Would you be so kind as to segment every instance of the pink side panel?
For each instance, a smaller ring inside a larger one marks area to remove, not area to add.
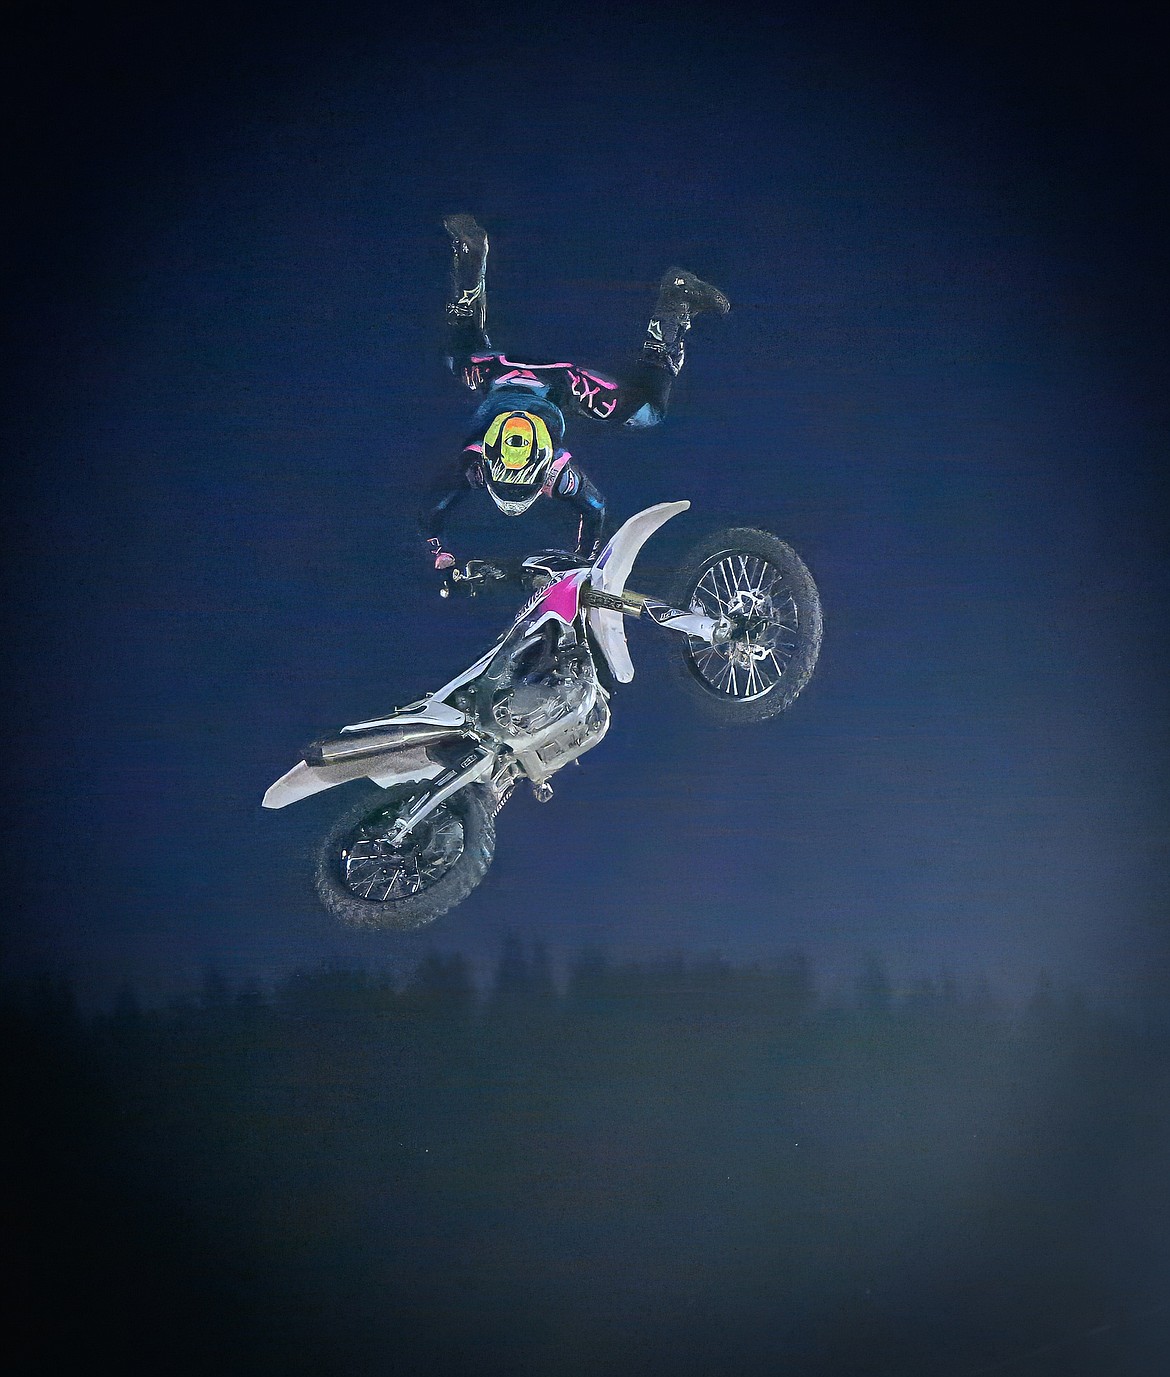
[[[579,600],[579,585],[580,575],[573,574],[563,577],[549,588],[540,605],[540,613],[552,612],[570,624],[577,615]]]

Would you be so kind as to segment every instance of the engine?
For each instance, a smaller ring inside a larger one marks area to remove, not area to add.
[[[535,754],[541,765],[548,773],[552,773],[597,744],[608,728],[610,716],[608,706],[602,694],[598,693],[583,720],[573,719],[572,723],[538,748]]]
[[[593,668],[587,652],[576,642],[563,643],[550,650],[541,646],[529,660],[520,664],[511,684],[497,693],[492,705],[492,716],[497,727],[507,736],[516,738],[529,737],[580,710],[594,691]]]

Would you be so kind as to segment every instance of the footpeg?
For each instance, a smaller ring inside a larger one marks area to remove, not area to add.
[[[551,801],[553,794],[552,786],[546,781],[532,784],[532,792],[533,796],[537,802],[544,803]]]

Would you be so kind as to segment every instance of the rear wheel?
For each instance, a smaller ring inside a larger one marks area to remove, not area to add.
[[[481,786],[468,786],[450,797],[424,818],[400,845],[389,840],[393,825],[423,785],[409,784],[369,792],[335,823],[318,848],[315,877],[317,894],[328,912],[350,927],[407,931],[427,925],[468,896],[484,877],[494,854],[495,835],[491,793]]]
[[[819,654],[822,632],[821,602],[810,572],[793,549],[770,532],[749,528],[730,528],[716,533],[690,552],[676,577],[670,599],[673,605],[723,622],[727,630],[711,644],[697,637],[678,638],[675,644],[676,669],[684,691],[710,716],[728,725],[765,720],[787,709],[811,678]]]

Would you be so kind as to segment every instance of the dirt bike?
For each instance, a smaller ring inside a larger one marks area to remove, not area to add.
[[[437,691],[381,717],[347,726],[307,747],[303,760],[266,791],[263,806],[276,809],[344,783],[364,779],[373,785],[336,821],[317,849],[316,890],[326,909],[350,927],[411,930],[431,922],[467,897],[483,878],[494,856],[496,816],[519,781],[527,778],[538,801],[551,799],[550,776],[601,742],[609,726],[613,684],[629,682],[634,674],[624,631],[624,618],[647,618],[674,636],[676,674],[685,690],[723,724],[761,722],[787,709],[810,680],[823,634],[820,601],[810,572],[790,546],[766,531],[742,527],[722,530],[697,546],[678,569],[665,599],[629,591],[625,583],[642,544],[689,502],[654,505],[629,519],[591,563],[565,552],[547,551],[523,559],[512,573],[531,594],[507,631],[485,655]],[[472,593],[509,577],[509,571],[485,560],[450,569],[443,593]]]

